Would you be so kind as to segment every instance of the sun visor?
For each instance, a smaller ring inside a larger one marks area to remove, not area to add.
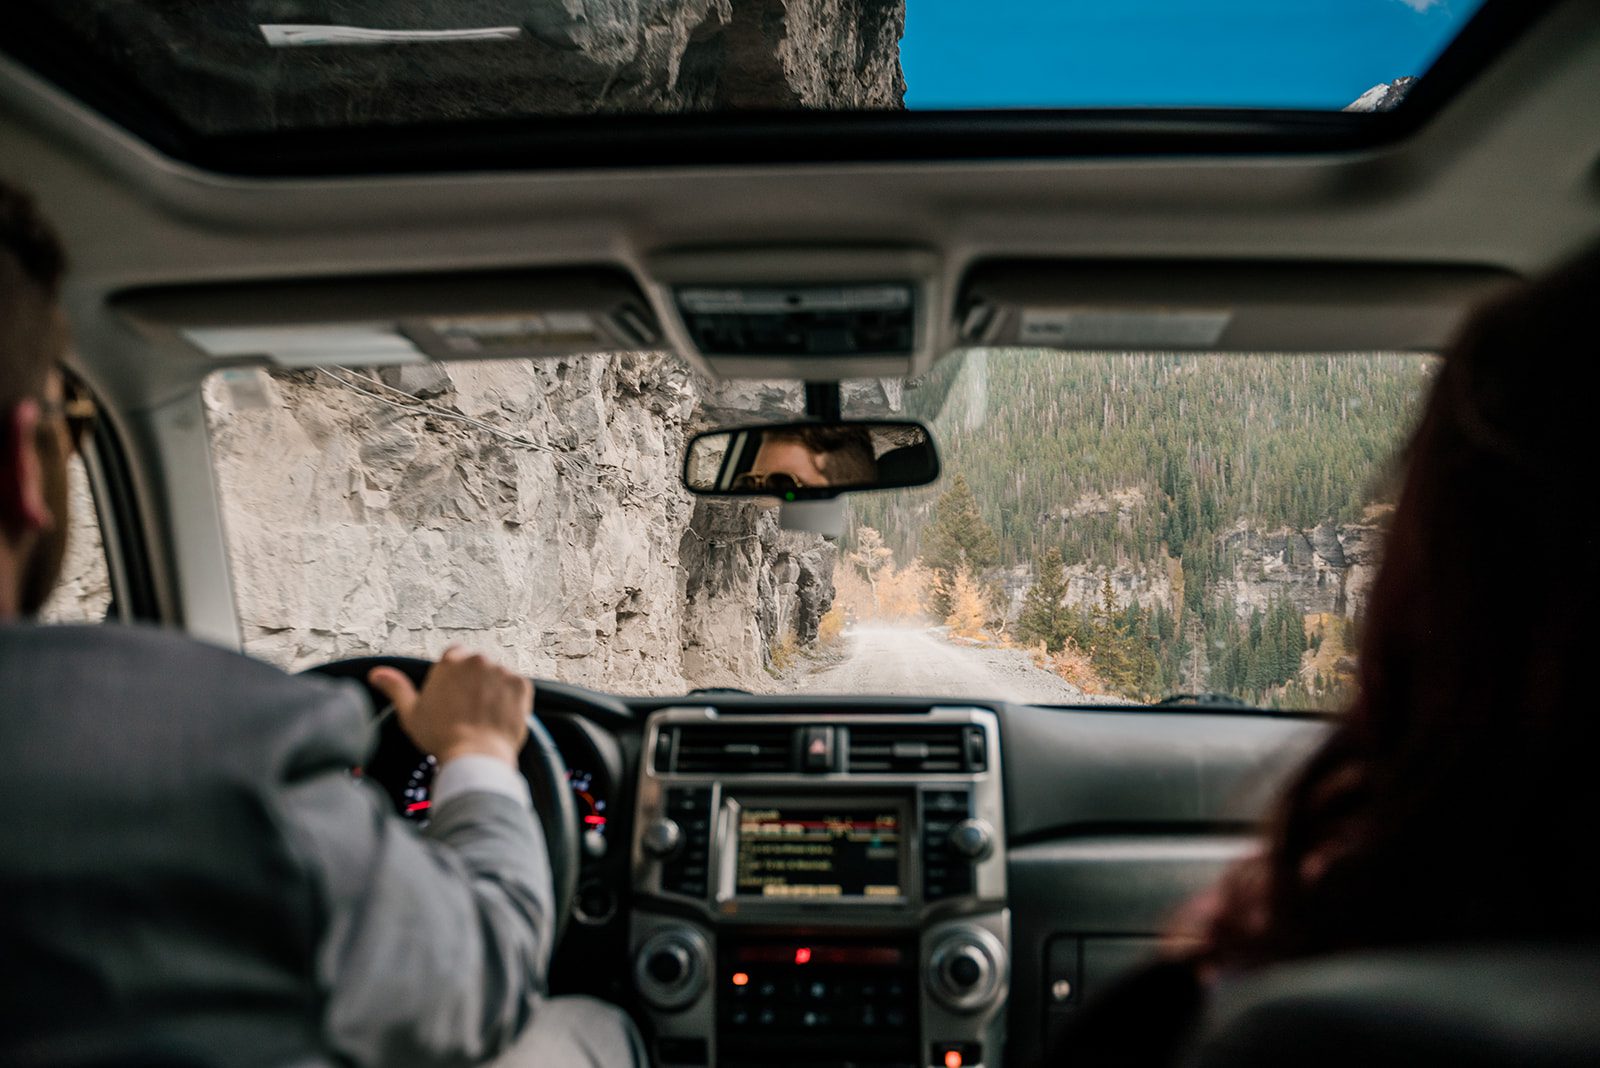
[[[348,365],[375,366],[450,359],[533,358],[660,347],[664,342],[648,304],[628,273],[603,269],[313,280],[138,290],[119,294],[111,305],[131,326],[154,342],[176,340],[209,357],[234,364],[259,360],[285,367]]]
[[[1245,352],[1438,351],[1448,343],[1469,309],[1511,282],[1516,277],[1498,269],[1436,266],[1076,262],[1011,260],[983,262],[969,271],[958,292],[960,342],[967,345],[1037,347],[1081,351],[1212,351]]]

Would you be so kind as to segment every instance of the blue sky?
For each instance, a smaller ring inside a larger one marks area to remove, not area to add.
[[[901,51],[910,108],[1038,106],[1257,106],[1338,109],[1375,85],[1425,71],[1483,0],[906,0],[907,16]]]

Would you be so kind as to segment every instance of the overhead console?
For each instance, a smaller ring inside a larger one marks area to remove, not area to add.
[[[813,381],[866,376],[911,376],[928,369],[938,348],[942,291],[938,256],[919,249],[843,248],[711,249],[668,252],[651,257],[648,264],[656,310],[667,336],[680,351],[718,375],[728,377],[790,378]]]
[[[910,358],[915,348],[917,291],[913,282],[890,282],[873,285],[717,286],[683,286],[673,291],[676,308],[692,341],[707,357],[726,358],[754,356],[816,357],[869,356]]]
[[[650,1014],[657,1064],[731,1067],[786,1061],[865,1068],[1000,1063],[1010,946],[998,724],[989,710],[949,707],[908,714],[784,715],[724,714],[709,706],[659,710],[647,722],[632,859],[636,906],[631,935],[634,983]]]

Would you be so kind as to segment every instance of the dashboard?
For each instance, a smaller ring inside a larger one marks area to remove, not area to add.
[[[1319,722],[1218,712],[1062,709],[907,698],[770,698],[721,692],[677,698],[619,698],[573,686],[538,682],[537,713],[563,756],[582,843],[571,921],[551,963],[551,993],[592,995],[627,1008],[639,1023],[656,1068],[732,1068],[779,1063],[836,1068],[911,1068],[1039,1064],[1085,996],[1149,955],[1174,906],[1212,881],[1250,847],[1265,802],[1326,728]],[[411,818],[426,819],[432,767],[412,749],[385,769],[383,741],[367,769]]]
[[[807,1064],[852,1064],[882,1068],[927,1064],[981,1064],[998,1055],[1004,1041],[1004,1010],[1010,973],[1010,932],[998,717],[983,707],[937,706],[910,713],[758,714],[700,704],[655,710],[646,720],[632,843],[631,971],[663,1063],[748,1068],[771,1063],[774,1049]]]

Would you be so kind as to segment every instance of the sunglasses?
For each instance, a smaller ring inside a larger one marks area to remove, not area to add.
[[[41,413],[47,418],[60,418],[65,423],[73,451],[81,451],[85,441],[91,436],[99,415],[98,407],[84,384],[69,372],[62,370],[61,375],[63,397],[60,401],[41,401]]]
[[[767,474],[748,472],[736,476],[732,483],[732,489],[740,491],[766,491],[783,492],[802,488],[803,484],[792,475],[780,471]]]

